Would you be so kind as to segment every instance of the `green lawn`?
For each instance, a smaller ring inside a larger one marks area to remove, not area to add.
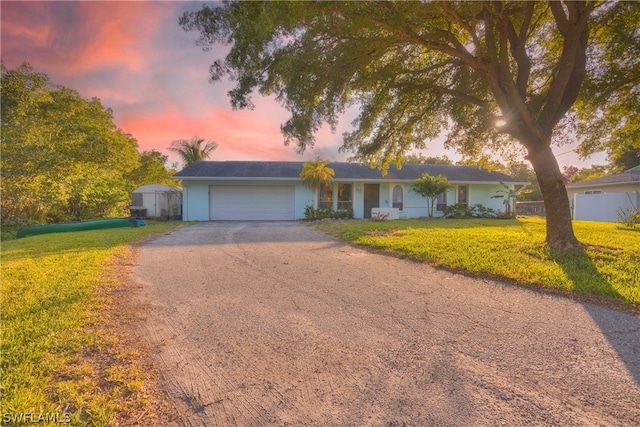
[[[104,310],[109,307],[109,298],[104,296],[106,288],[117,286],[117,282],[106,270],[106,266],[119,256],[130,254],[127,245],[150,235],[174,228],[181,223],[158,223],[147,227],[50,234],[3,242],[2,249],[1,294],[2,328],[1,332],[2,414],[30,414],[69,413],[71,425],[107,425],[113,421],[114,413],[120,409],[123,401],[140,389],[140,377],[134,372],[122,372],[116,362],[104,373],[95,372],[95,367],[85,359],[87,354],[97,354],[118,345],[117,339],[100,331]],[[108,392],[100,384],[109,383]]]
[[[314,227],[359,245],[363,245],[474,275],[504,278],[518,283],[563,289],[604,296],[640,307],[640,231],[619,229],[616,224],[579,221],[574,222],[575,233],[580,241],[588,246],[585,250],[566,252],[551,251],[545,245],[545,223],[543,219],[528,218],[515,220],[478,219],[460,220],[399,220],[382,222],[362,221],[329,221],[311,223]]]

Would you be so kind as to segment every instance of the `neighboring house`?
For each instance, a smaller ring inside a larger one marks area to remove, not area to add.
[[[130,208],[130,212],[133,217],[172,217],[180,215],[182,189],[178,187],[159,184],[142,185],[132,192],[132,202]]]
[[[621,173],[595,179],[573,183],[566,186],[572,210],[573,218],[579,220],[585,220],[609,222],[617,221],[617,213],[619,209],[631,208],[636,209],[640,208],[640,165]]]
[[[443,174],[454,187],[439,198],[435,214],[441,216],[443,206],[459,203],[470,205],[480,204],[497,210],[504,210],[502,199],[491,199],[501,188],[500,181],[512,186],[528,184],[499,173],[487,171],[476,167],[439,165],[424,165],[406,164],[400,170],[391,165],[386,176],[379,170],[353,163],[331,163],[327,166],[335,170],[335,174],[331,188],[317,190],[304,187],[300,178],[303,162],[219,161],[199,161],[172,176],[183,182],[183,219],[188,220],[292,220],[303,219],[306,205],[336,209],[352,209],[355,218],[370,218],[372,208],[393,208],[400,218],[427,217],[427,201],[419,195],[410,191],[411,184],[425,173],[435,176]]]

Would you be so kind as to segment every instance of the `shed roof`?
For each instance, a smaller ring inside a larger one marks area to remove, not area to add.
[[[161,184],[148,184],[139,187],[132,192],[135,193],[147,193],[159,191],[161,192],[172,191],[182,191],[181,187],[172,186]]]
[[[567,189],[599,186],[605,186],[625,184],[632,184],[637,183],[640,190],[640,166],[637,166],[624,172],[604,177],[583,181],[582,181],[567,185]]]
[[[327,165],[335,171],[334,180],[389,181],[412,181],[427,173],[433,176],[444,174],[449,182],[492,182],[496,183],[500,181],[511,183],[525,184],[527,183],[498,172],[490,172],[484,169],[472,166],[435,165],[431,164],[404,164],[400,170],[394,165],[390,165],[388,172],[383,176],[380,170],[356,163],[334,162]],[[304,162],[270,161],[200,161],[194,163],[174,175],[173,178],[185,180],[214,178],[227,179],[299,179]]]

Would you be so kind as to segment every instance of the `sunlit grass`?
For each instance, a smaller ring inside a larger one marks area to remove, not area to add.
[[[313,223],[314,227],[360,245],[364,245],[429,263],[433,265],[464,271],[469,274],[503,278],[525,284],[551,287],[601,295],[640,305],[640,233],[631,230],[617,229],[616,224],[579,221],[574,222],[575,233],[579,240],[587,246],[585,250],[562,252],[550,250],[545,244],[545,223],[543,219],[528,218],[516,220],[498,220],[486,219],[464,220],[401,220],[381,222],[361,221],[338,221]]]
[[[122,397],[140,387],[136,375],[125,376],[115,370],[107,373],[107,381],[119,381],[117,387],[110,387],[110,394],[103,394],[98,387],[94,367],[83,358],[83,351],[95,351],[116,345],[115,339],[100,332],[101,317],[109,301],[99,295],[101,289],[116,286],[116,281],[105,272],[105,267],[114,257],[126,255],[126,245],[144,238],[149,235],[176,227],[177,223],[164,223],[145,227],[50,234],[3,242],[2,248],[2,332],[1,362],[2,372],[2,413],[8,414],[70,413],[70,425],[106,425],[110,423]]]

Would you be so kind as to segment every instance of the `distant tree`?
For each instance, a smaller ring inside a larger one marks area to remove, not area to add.
[[[594,179],[606,176],[610,174],[607,166],[603,165],[593,165],[587,168],[579,168],[572,166],[568,166],[563,168],[564,176],[567,182],[572,183]]]
[[[308,161],[304,163],[300,175],[303,185],[312,189],[318,189],[324,186],[327,187],[332,183],[335,172],[332,168],[328,167],[329,160],[318,159],[314,161]]]
[[[12,222],[56,222],[124,214],[133,188],[128,176],[138,164],[137,141],[130,135],[124,133],[114,124],[112,111],[101,104],[99,99],[83,99],[76,91],[51,83],[47,75],[35,72],[28,63],[10,71],[2,64],[1,88],[2,200],[2,220]]]
[[[438,156],[425,156],[421,153],[417,154],[411,154],[404,157],[403,163],[410,164],[432,164],[453,165],[453,163],[446,155]]]
[[[640,141],[638,141],[639,146],[635,147],[632,145],[625,145],[613,150],[610,150],[610,154],[608,158],[609,162],[609,166],[611,173],[620,173],[640,165]]]
[[[130,173],[129,178],[136,187],[143,185],[156,183],[170,185],[178,185],[179,182],[170,178],[176,173],[176,169],[167,169],[166,164],[169,157],[155,150],[151,150],[142,152],[139,157],[139,166]]]
[[[344,135],[343,150],[355,152],[355,159],[386,169],[391,162],[400,163],[405,151],[425,148],[425,143],[447,129],[447,145],[473,157],[515,146],[525,149],[537,176],[545,204],[547,243],[558,250],[580,247],[573,231],[569,201],[552,145],[577,132],[585,153],[598,152],[609,143],[606,135],[629,136],[639,128],[640,52],[640,3],[631,1],[458,1],[384,2],[230,2],[185,13],[179,20],[184,29],[200,31],[199,44],[206,49],[217,43],[231,45],[226,57],[217,59],[210,68],[212,82],[229,76],[238,84],[229,93],[233,108],[251,108],[253,89],[263,95],[274,95],[292,114],[281,127],[287,144],[294,142],[300,150],[315,143],[314,134],[325,121],[333,128],[346,108],[358,103],[360,114],[354,121],[354,130]],[[589,125],[600,124],[592,145]]]
[[[208,159],[211,153],[218,147],[218,143],[211,141],[206,141],[202,138],[196,136],[189,140],[174,140],[168,149],[178,154],[186,167],[198,161],[204,160]]]
[[[447,182],[447,178],[443,175],[439,175],[435,177],[425,173],[412,184],[411,185],[411,191],[416,193],[427,199],[428,216],[432,218],[434,213],[435,203],[439,195],[445,192],[453,186]]]

